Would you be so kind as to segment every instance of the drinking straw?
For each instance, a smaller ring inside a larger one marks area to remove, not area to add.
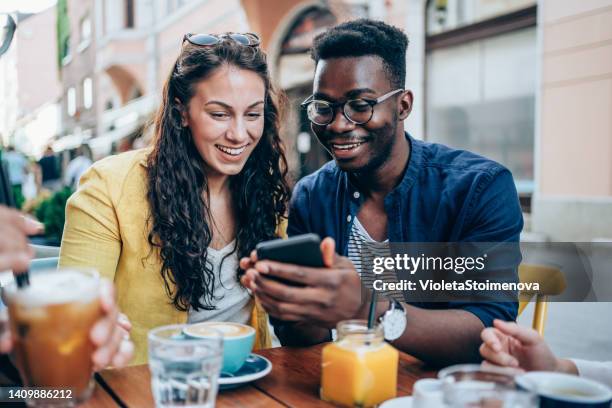
[[[29,276],[29,269],[24,272],[16,275],[15,276],[16,283],[18,288],[22,289],[30,285]]]
[[[377,298],[377,292],[374,290],[372,293],[371,301],[369,310],[368,321],[368,329],[372,329],[373,327],[375,314]]]

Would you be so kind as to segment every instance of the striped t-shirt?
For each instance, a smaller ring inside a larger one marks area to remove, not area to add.
[[[388,239],[382,242],[376,241],[372,238],[355,216],[349,237],[348,248],[348,257],[352,262],[360,276],[363,285],[367,290],[372,290],[374,281],[380,279],[386,282],[397,282],[395,271],[386,271],[379,275],[375,275],[372,270],[363,270],[367,265],[372,266],[375,257],[392,257]],[[384,292],[378,291],[379,299],[388,298],[393,298],[397,300],[402,300],[404,295],[399,291],[386,291]]]

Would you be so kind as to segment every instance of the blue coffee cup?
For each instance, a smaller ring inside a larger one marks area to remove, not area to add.
[[[536,394],[540,397],[540,408],[610,408],[612,401],[612,391],[606,386],[595,381],[568,374],[549,372],[530,372],[516,377],[515,381],[518,387],[532,392]]]
[[[196,338],[204,338],[209,336],[211,329],[223,334],[223,366],[221,372],[227,375],[233,375],[241,368],[252,351],[255,338],[255,329],[250,326],[238,323],[230,322],[203,322],[190,325],[183,330],[186,336]]]

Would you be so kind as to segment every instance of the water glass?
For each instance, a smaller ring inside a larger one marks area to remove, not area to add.
[[[194,407],[209,408],[214,407],[218,388],[218,381],[222,364],[223,344],[223,336],[220,332],[205,338],[189,338],[184,335],[184,329],[189,325],[171,325],[156,328],[150,331],[148,336],[149,352],[149,366],[151,374],[152,390],[154,396],[156,407]]]
[[[449,367],[440,371],[438,375],[443,384],[444,401],[447,407],[458,408],[470,407],[495,408],[537,408],[539,400],[535,394],[515,389],[514,374],[507,369],[490,367],[483,367],[479,365],[466,364]]]
[[[454,386],[446,390],[445,395],[445,399],[450,402],[446,405],[450,408],[528,408],[537,408],[539,400],[535,394],[526,391],[507,389],[484,389],[472,388],[467,390],[464,388]]]

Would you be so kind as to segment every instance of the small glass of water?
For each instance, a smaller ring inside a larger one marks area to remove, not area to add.
[[[157,407],[194,407],[209,408],[214,407],[218,388],[218,380],[222,364],[223,344],[223,336],[219,331],[206,338],[188,338],[183,333],[183,329],[188,325],[170,325],[156,328],[150,331],[148,335],[149,355],[149,366],[151,374],[152,389],[155,401]]]
[[[456,390],[447,390],[445,393],[445,399],[450,401],[447,406],[451,408],[537,408],[539,405],[539,400],[536,395],[526,391],[507,389],[470,389],[466,390],[461,388],[461,386],[456,384],[452,387]]]
[[[444,401],[447,407],[456,408],[538,408],[538,396],[529,392],[515,389],[514,373],[507,369],[492,367],[484,367],[472,364],[450,366],[440,371],[438,375],[443,384]]]

